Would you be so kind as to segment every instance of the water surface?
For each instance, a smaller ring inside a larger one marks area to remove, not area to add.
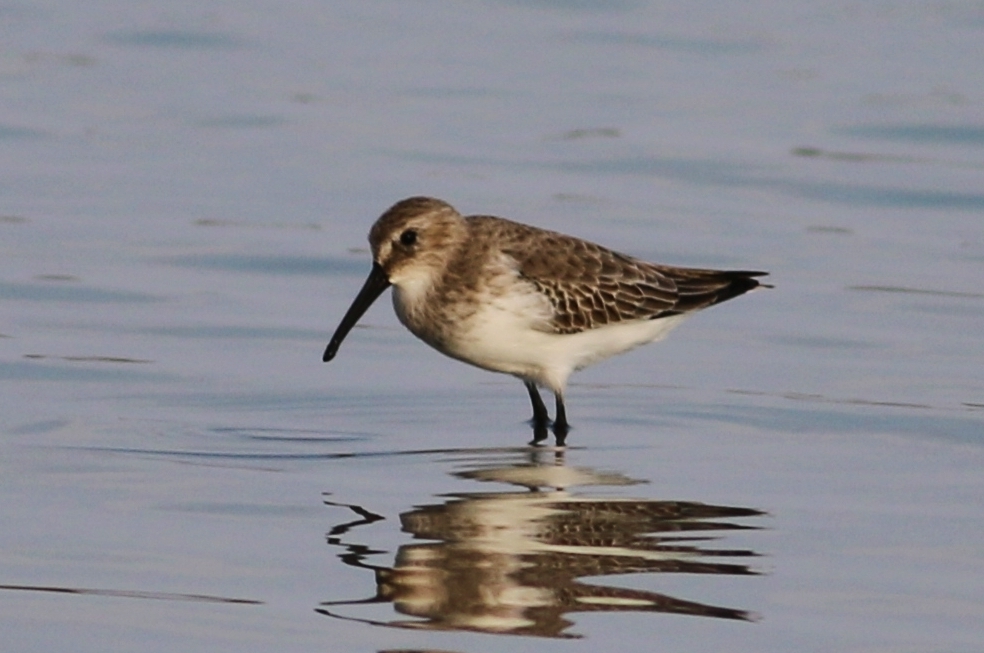
[[[849,6],[627,2],[342,2],[298,6],[267,2],[73,3],[0,3],[0,558],[0,620],[5,650],[372,651],[820,650],[979,651],[984,637],[982,466],[984,462],[984,273],[981,43],[984,14],[975,4],[911,2]],[[493,213],[582,236],[637,256],[673,264],[770,270],[775,285],[694,317],[665,341],[576,374],[567,397],[572,430],[567,451],[529,447],[528,400],[519,383],[438,356],[402,329],[384,300],[370,310],[330,366],[320,360],[325,343],[370,268],[364,234],[379,212],[412,193],[440,196],[467,213]]]

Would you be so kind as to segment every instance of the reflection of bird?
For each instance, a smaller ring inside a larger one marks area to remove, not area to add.
[[[393,302],[399,319],[411,332],[444,354],[488,370],[511,374],[523,380],[531,397],[539,439],[550,419],[536,386],[548,387],[556,396],[554,432],[561,445],[568,431],[564,401],[566,382],[571,372],[646,343],[661,339],[687,315],[757,288],[764,272],[693,269],[650,264],[576,238],[489,216],[462,217],[452,206],[438,199],[415,197],[398,202],[379,218],[368,235],[374,262],[368,279],[339,325],[324,353],[324,361],[333,359],[342,340],[373,301],[390,285],[394,286]]]
[[[570,638],[568,614],[578,612],[648,611],[741,620],[754,618],[744,610],[690,601],[651,591],[580,582],[583,577],[664,573],[751,575],[757,573],[743,562],[757,554],[749,550],[712,547],[713,532],[751,528],[733,520],[763,514],[753,509],[687,502],[577,496],[568,491],[524,491],[456,494],[443,503],[419,507],[400,515],[402,529],[421,542],[400,546],[393,568],[365,564],[350,545],[343,561],[375,571],[376,596],[366,601],[324,602],[320,612],[337,617],[334,606],[388,602],[399,612],[417,620],[381,622],[386,625],[429,630],[459,630]],[[461,478],[516,483],[527,488],[550,486],[563,466],[528,463],[517,466],[493,465],[456,473]],[[563,477],[565,483],[577,478],[587,485],[627,485],[634,482],[623,475],[579,468]]]

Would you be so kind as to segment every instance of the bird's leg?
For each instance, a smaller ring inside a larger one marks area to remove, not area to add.
[[[562,392],[556,392],[556,418],[553,426],[553,430],[557,447],[565,446],[566,437],[569,431],[569,427],[566,416],[566,412]]]
[[[533,409],[533,422],[538,424],[540,423],[545,424],[549,423],[549,417],[547,409],[534,383],[529,381],[524,381],[525,385],[528,391],[531,401]]]
[[[534,413],[531,421],[534,429],[534,437],[531,444],[537,445],[547,438],[547,428],[549,424],[549,417],[547,409],[534,383],[529,381],[524,381],[525,385],[528,391],[531,401]]]

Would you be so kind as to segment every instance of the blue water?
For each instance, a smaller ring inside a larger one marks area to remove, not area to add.
[[[984,9],[972,3],[907,2],[820,6],[815,3],[485,2],[139,2],[0,2],[0,571],[0,628],[3,651],[311,651],[867,650],[977,652],[984,641],[984,507],[984,289],[984,111],[980,57]],[[692,319],[666,340],[574,375],[567,402],[573,428],[567,452],[530,449],[527,396],[519,382],[446,360],[402,330],[385,298],[370,310],[329,366],[320,354],[368,270],[367,227],[391,203],[413,193],[443,197],[466,213],[491,213],[584,237],[640,257],[670,264],[770,270],[775,289],[750,294]]]

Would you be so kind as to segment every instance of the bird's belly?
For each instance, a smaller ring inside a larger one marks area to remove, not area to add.
[[[399,288],[394,291],[394,307],[401,321],[415,335],[446,355],[490,371],[506,373],[537,382],[555,391],[563,390],[569,375],[574,371],[646,343],[661,339],[683,319],[682,315],[654,320],[636,320],[613,324],[572,334],[560,334],[550,330],[552,308],[544,296],[521,284],[514,284],[507,292],[486,295],[477,301],[454,303],[436,306],[428,303],[431,297]]]
[[[563,388],[569,375],[574,371],[649,342],[661,339],[682,320],[682,315],[658,320],[641,320],[605,326],[573,334],[561,334],[539,330],[514,316],[487,311],[475,316],[468,329],[463,330],[445,347],[437,347],[446,354],[485,369],[511,374],[534,381],[555,390]]]

